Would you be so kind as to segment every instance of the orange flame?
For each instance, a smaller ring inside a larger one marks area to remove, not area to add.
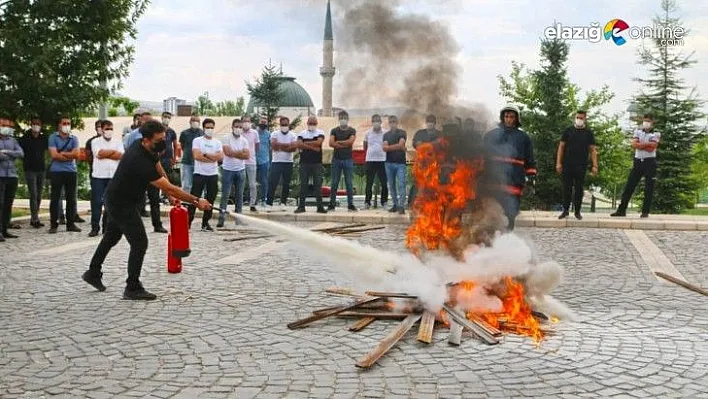
[[[540,342],[544,335],[539,322],[532,314],[532,309],[525,299],[524,286],[509,276],[504,279],[506,289],[501,298],[503,306],[502,311],[495,313],[485,313],[478,315],[484,320],[491,325],[501,330],[531,337],[537,342]]]

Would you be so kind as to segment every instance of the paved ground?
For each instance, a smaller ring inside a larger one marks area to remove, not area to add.
[[[500,345],[488,346],[468,336],[459,347],[448,347],[446,330],[436,330],[432,346],[416,343],[413,330],[370,371],[358,370],[353,364],[378,343],[397,322],[378,321],[358,333],[348,332],[346,320],[333,319],[291,332],[285,325],[317,309],[346,301],[322,292],[327,286],[348,284],[327,266],[292,246],[269,238],[229,243],[222,240],[239,232],[193,233],[193,255],[186,260],[183,274],[171,275],[165,271],[165,235],[150,233],[150,248],[143,273],[145,286],[159,295],[158,301],[149,303],[121,301],[128,246],[123,240],[109,257],[104,277],[109,290],[98,294],[79,279],[99,239],[88,239],[85,233],[48,234],[24,228],[18,231],[22,238],[0,244],[0,398],[38,397],[62,394],[72,397],[240,398],[255,397],[517,397],[521,396],[600,397],[708,397],[708,298],[654,277],[642,256],[623,230],[591,229],[518,229],[536,242],[543,259],[553,258],[566,266],[566,279],[555,294],[581,315],[579,322],[558,324],[556,334],[547,338],[538,349],[530,339],[508,335]],[[687,280],[706,285],[708,232],[657,232],[646,233]],[[356,239],[372,246],[404,251],[403,225],[391,225]]]

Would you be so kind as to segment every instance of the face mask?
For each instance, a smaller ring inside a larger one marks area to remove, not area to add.
[[[382,122],[373,122],[373,127],[375,130],[379,130],[381,128]]]
[[[204,132],[207,137],[212,137],[214,130],[215,129],[208,128],[210,129],[205,129]]]
[[[343,127],[347,126],[348,122],[348,120],[346,119],[341,119],[339,122],[341,127]]]
[[[259,128],[262,130],[265,130],[267,127],[267,125],[265,124],[259,124]]]
[[[426,125],[427,129],[432,130],[435,128],[435,123],[428,122],[427,124],[426,122]]]
[[[233,134],[237,137],[241,135],[243,133],[243,129],[241,128],[233,128],[232,130]]]
[[[575,120],[575,126],[579,128],[580,128],[584,127],[585,121],[583,119],[577,118]]]
[[[282,133],[288,133],[289,131],[289,126],[281,126],[280,129]]]
[[[170,118],[164,118],[163,117],[162,122],[165,126],[168,126],[171,120]]]
[[[71,131],[71,126],[67,126],[65,125],[61,127],[62,132],[66,134],[69,134]]]
[[[154,144],[153,150],[155,153],[159,153],[165,150],[166,150],[166,141],[164,140],[162,140],[155,143]]]
[[[41,126],[39,125],[32,125],[31,128],[33,132],[38,133],[40,132],[41,128]]]
[[[243,131],[250,130],[251,126],[251,123],[249,122],[243,122],[242,124],[242,128],[245,130]]]
[[[316,127],[317,126],[312,125],[308,125],[308,131],[313,132],[315,131]]]
[[[103,133],[103,137],[108,140],[110,140],[112,136],[113,132],[113,130],[104,130]]]
[[[14,129],[9,127],[4,127],[0,128],[0,135],[7,136],[12,136],[14,133]]]
[[[192,121],[194,122],[190,122],[190,127],[193,129],[199,129],[200,125],[200,123],[196,121]]]
[[[652,127],[652,123],[647,121],[644,121],[642,125],[643,129],[650,129]]]

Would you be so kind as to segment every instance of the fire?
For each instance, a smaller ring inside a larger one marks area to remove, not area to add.
[[[539,321],[532,315],[532,310],[525,298],[524,287],[522,284],[510,277],[504,278],[505,292],[500,296],[503,306],[502,311],[494,313],[485,313],[477,315],[491,325],[501,330],[531,337],[538,343],[543,337],[543,331],[541,330]],[[468,319],[473,314],[468,313]]]

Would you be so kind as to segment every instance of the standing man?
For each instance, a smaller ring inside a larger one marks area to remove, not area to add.
[[[626,209],[637,185],[643,176],[645,180],[645,189],[641,217],[648,218],[651,207],[657,168],[657,148],[660,141],[661,134],[653,129],[654,121],[652,114],[644,114],[642,128],[635,131],[633,137],[632,146],[635,150],[633,165],[627,180],[622,196],[621,202],[616,212],[611,214],[612,217],[622,217],[626,216]]]
[[[95,123],[95,130],[96,134],[87,140],[85,146],[86,156],[86,160],[89,166],[89,176],[92,176],[93,161],[92,142],[98,137],[102,137],[102,120],[98,119]]]
[[[123,131],[122,134],[122,139],[123,139],[129,134],[140,126],[141,114],[134,114],[133,118],[133,122],[130,126],[126,126]]]
[[[12,234],[8,230],[10,223],[12,207],[18,186],[18,178],[15,160],[23,158],[24,154],[22,149],[14,137],[14,124],[8,117],[2,116],[0,119],[0,242],[4,242],[6,238],[18,238]]]
[[[598,162],[595,139],[593,131],[586,127],[587,112],[580,110],[576,113],[574,126],[567,128],[563,133],[557,151],[556,171],[562,174],[563,188],[563,211],[558,219],[563,219],[569,216],[572,189],[574,190],[573,201],[574,212],[576,219],[582,220],[581,210],[584,188],[584,181],[588,165],[589,154],[592,158],[592,176],[596,176],[598,171]]]
[[[532,142],[528,134],[520,129],[520,111],[516,106],[507,105],[500,112],[500,122],[498,127],[488,132],[484,137],[484,143],[491,158],[485,163],[493,170],[490,174],[495,181],[487,182],[495,198],[499,203],[504,211],[508,220],[507,230],[512,231],[515,226],[515,219],[518,215],[520,210],[520,200],[527,182],[532,186],[535,186],[535,178],[537,174]]]
[[[271,147],[270,143],[271,133],[268,129],[267,120],[268,119],[262,118],[259,121],[258,130],[258,151],[256,155],[257,167],[257,179],[258,189],[257,196],[263,208],[266,206],[266,199],[268,191],[270,166],[271,164]]]
[[[315,116],[309,116],[307,123],[307,130],[301,131],[297,138],[297,148],[301,150],[300,155],[299,175],[300,183],[299,202],[295,213],[302,213],[306,211],[305,206],[308,190],[310,178],[312,177],[314,193],[316,198],[317,208],[317,213],[327,213],[327,210],[323,207],[322,196],[322,179],[323,175],[322,156],[322,146],[324,139],[324,131],[317,129],[318,121]]]
[[[246,175],[249,187],[249,196],[250,212],[257,212],[256,204],[257,202],[257,168],[256,155],[260,149],[259,136],[258,132],[251,128],[251,118],[247,116],[242,120],[243,136],[249,143],[249,153],[250,157],[245,161]]]
[[[407,170],[406,163],[406,147],[407,133],[403,130],[398,128],[398,120],[396,116],[391,115],[389,118],[389,131],[384,134],[382,146],[383,150],[386,154],[386,160],[385,164],[387,180],[392,199],[393,205],[389,212],[393,213],[397,212],[402,215],[405,214],[406,180],[406,174]]]
[[[388,198],[388,187],[385,163],[388,154],[383,150],[383,141],[384,133],[382,127],[382,120],[380,115],[376,114],[371,117],[372,129],[366,132],[364,141],[365,161],[366,182],[365,195],[365,209],[371,209],[372,189],[375,175],[378,178],[381,189],[381,195],[380,200],[381,206],[385,209]]]
[[[248,141],[243,136],[243,128],[239,119],[232,120],[232,133],[225,136],[222,140],[223,154],[224,154],[222,166],[222,193],[220,203],[220,213],[217,225],[217,229],[224,226],[228,200],[231,194],[232,187],[236,185],[235,206],[235,213],[242,213],[243,199],[243,194],[245,182],[245,160],[250,158]]]
[[[67,232],[82,232],[75,224],[77,212],[77,168],[76,161],[79,157],[79,143],[77,137],[71,134],[71,121],[69,117],[61,116],[58,126],[60,131],[54,133],[49,139],[49,150],[52,161],[50,167],[51,192],[50,213],[50,234],[57,233],[60,209],[59,204],[63,190],[66,199],[66,212]]]
[[[38,216],[41,203],[46,171],[45,160],[45,155],[48,150],[48,141],[47,136],[42,133],[42,122],[40,118],[34,117],[31,121],[31,127],[19,141],[24,153],[23,166],[25,178],[29,193],[31,217],[30,225],[35,228],[40,228],[45,226],[40,222]]]
[[[176,160],[179,155],[179,147],[176,132],[169,125],[171,121],[172,115],[170,112],[162,112],[162,122],[166,130],[165,138],[166,140],[166,150],[160,154],[160,161],[171,183],[175,184],[173,177],[173,169],[176,163]],[[167,201],[166,193],[162,193],[163,199]]]
[[[435,128],[437,121],[435,115],[429,114],[431,115],[426,116],[426,125],[425,129],[418,130],[414,135],[413,140],[413,148],[417,149],[420,144],[425,143],[430,143],[439,140],[442,136],[442,132]],[[412,205],[416,198],[418,189],[414,181],[413,180],[410,190],[408,201],[408,207]]]
[[[332,177],[330,199],[328,210],[335,210],[336,196],[342,172],[344,173],[347,196],[348,208],[349,211],[356,212],[357,210],[353,203],[353,175],[354,167],[352,155],[352,150],[356,137],[356,130],[348,125],[348,113],[345,111],[340,111],[338,115],[339,121],[339,126],[331,130],[330,134],[329,143],[330,147],[334,149],[331,168],[332,172]]]
[[[196,138],[193,142],[192,149],[194,160],[194,179],[191,194],[200,197],[205,189],[206,191],[206,198],[209,203],[213,205],[218,191],[218,162],[222,161],[224,155],[221,141],[213,138],[215,123],[214,119],[206,118],[203,122],[204,136]],[[209,222],[212,216],[212,209],[204,211],[203,215],[201,229],[207,231],[214,231]],[[190,227],[193,220],[196,209],[194,206],[188,206]]]
[[[124,152],[123,144],[121,140],[113,137],[113,123],[105,119],[101,124],[102,133],[101,137],[93,141],[92,148],[94,154],[91,181],[91,190],[92,194],[91,203],[91,230],[88,237],[93,237],[98,236],[101,219],[101,215],[103,210],[103,233],[105,233],[106,221],[106,217],[104,207],[104,200],[105,192],[110,182],[113,177]]]
[[[192,185],[194,170],[194,161],[192,153],[192,144],[194,139],[203,135],[203,131],[200,127],[200,117],[193,114],[190,118],[190,128],[181,132],[179,138],[179,143],[182,151],[181,164],[181,185],[183,190],[190,193]]]
[[[170,183],[160,165],[158,154],[166,149],[164,126],[156,121],[149,121],[142,126],[142,138],[139,143],[127,149],[106,191],[105,199],[108,218],[106,231],[91,260],[89,270],[83,274],[82,279],[100,291],[107,290],[102,281],[102,266],[109,252],[119,241],[124,234],[130,246],[128,261],[128,274],[123,299],[138,300],[154,300],[157,296],[144,289],[139,279],[145,254],[148,246],[148,240],[142,220],[139,213],[139,206],[147,189],[147,185],[151,184],[168,193],[169,196],[191,204],[203,210],[211,209],[211,205],[206,200],[192,196]]]
[[[294,154],[298,147],[297,138],[289,129],[290,121],[288,117],[281,117],[279,121],[280,127],[279,131],[272,133],[270,141],[273,150],[272,163],[272,167],[269,180],[267,200],[267,207],[272,208],[275,192],[278,185],[282,179],[280,203],[281,208],[284,208],[287,204],[293,170],[294,160]]]

